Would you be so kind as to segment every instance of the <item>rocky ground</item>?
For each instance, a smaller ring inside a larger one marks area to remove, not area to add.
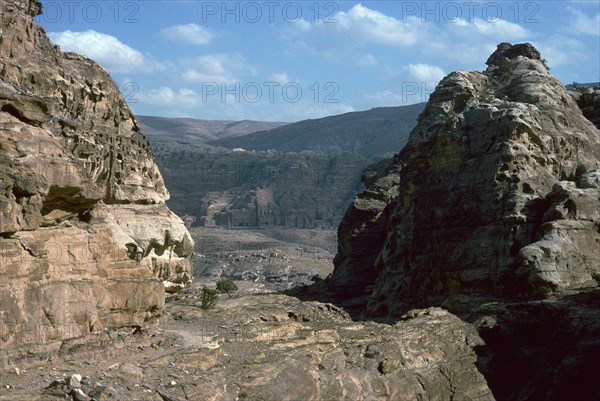
[[[134,329],[100,333],[87,338],[64,342],[58,354],[15,363],[3,369],[0,381],[0,400],[205,400],[410,400],[419,399],[446,400],[451,393],[463,400],[493,400],[484,379],[475,367],[476,356],[473,347],[483,344],[473,327],[439,308],[410,312],[397,324],[352,321],[344,311],[330,304],[303,302],[285,295],[269,294],[222,297],[214,309],[202,311],[198,292],[169,296],[159,327],[146,332]]]

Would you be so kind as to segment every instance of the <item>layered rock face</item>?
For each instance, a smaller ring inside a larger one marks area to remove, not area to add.
[[[60,341],[111,327],[138,326],[154,321],[160,314],[164,301],[164,282],[167,288],[182,287],[190,281],[193,242],[181,220],[168,209],[164,203],[169,196],[148,144],[118,89],[106,71],[89,59],[72,53],[64,53],[51,45],[42,28],[35,25],[32,18],[41,12],[41,4],[34,0],[4,0],[2,6],[0,33],[0,350],[0,359],[21,350],[48,350],[47,345],[59,345]]]
[[[456,71],[441,81],[411,134],[408,144],[393,160],[392,166],[371,177],[368,189],[357,197],[340,227],[339,252],[331,282],[343,289],[345,276],[352,276],[356,270],[368,272],[364,285],[376,283],[367,311],[372,314],[397,314],[412,306],[423,306],[454,293],[530,293],[594,287],[599,285],[593,277],[600,272],[600,187],[598,180],[600,165],[600,133],[586,118],[563,86],[549,73],[536,49],[528,44],[512,46],[504,43],[489,57],[485,73]],[[352,244],[368,241],[373,250],[359,253]]]

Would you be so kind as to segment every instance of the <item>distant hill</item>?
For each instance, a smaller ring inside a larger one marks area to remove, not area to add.
[[[187,139],[198,140],[204,142],[218,139],[234,137],[244,135],[258,131],[267,131],[281,126],[287,124],[282,122],[263,122],[247,120],[238,121],[220,120],[215,121],[189,118],[172,118],[149,116],[136,116],[137,121],[145,135],[150,136],[162,136],[175,139]]]
[[[577,83],[573,82],[575,83],[565,85],[567,89],[573,89],[577,87],[585,87],[600,88],[600,82],[581,83]]]
[[[248,150],[275,150],[283,152],[298,152],[309,150],[330,155],[335,155],[347,152],[361,156],[370,160],[385,157],[390,157],[404,147],[408,139],[409,133],[416,124],[417,118],[425,106],[425,102],[408,106],[376,108],[368,111],[354,112],[317,119],[306,120],[242,136],[224,138],[210,141],[209,145],[231,148],[242,148]]]
[[[411,106],[379,108],[290,124],[249,121],[218,121],[140,116],[136,119],[149,140],[171,197],[168,205],[179,215],[193,216],[196,224],[210,226],[249,227],[283,226],[304,228],[337,226],[356,193],[363,188],[360,179],[362,171],[374,161],[390,156],[402,149],[425,104]]]

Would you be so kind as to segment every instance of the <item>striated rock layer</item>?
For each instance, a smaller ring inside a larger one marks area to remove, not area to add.
[[[51,45],[42,28],[35,25],[32,18],[41,12],[41,4],[34,0],[2,0],[0,31],[0,363],[11,355],[27,352],[47,351],[59,346],[61,341],[107,328],[144,325],[156,321],[164,305],[164,286],[170,289],[184,287],[191,279],[191,258],[193,242],[181,220],[168,209],[165,203],[169,196],[148,144],[118,89],[106,71],[91,60],[75,54],[63,52]]]
[[[330,285],[364,291],[368,285],[375,285],[367,310],[369,314],[400,314],[409,307],[429,305],[453,293],[538,293],[595,287],[600,268],[600,133],[584,116],[563,85],[552,76],[535,48],[528,44],[512,46],[503,42],[488,60],[486,72],[454,72],[441,81],[411,134],[408,144],[393,160],[392,165],[368,178],[369,188],[359,195],[349,209],[339,231],[339,252]],[[366,279],[361,284],[355,277],[357,271]]]

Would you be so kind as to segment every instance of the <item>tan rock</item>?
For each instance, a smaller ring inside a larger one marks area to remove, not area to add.
[[[598,193],[596,188],[576,188],[575,180],[585,187],[591,187],[600,168],[600,132],[584,116],[563,85],[550,74],[536,49],[528,44],[519,45],[501,44],[488,61],[488,68],[484,73],[459,71],[446,76],[437,86],[410,137],[407,146],[392,160],[392,166],[371,178],[369,188],[357,197],[340,226],[339,251],[330,284],[342,288],[349,276],[351,284],[358,283],[355,272],[365,279],[364,287],[372,283],[371,278],[376,271],[375,287],[367,313],[397,315],[411,307],[439,304],[446,296],[457,292],[496,294],[545,292],[549,289],[584,288],[596,285],[591,275],[600,273],[600,248],[598,244]],[[571,180],[573,185],[554,190],[555,184]],[[381,189],[375,184],[386,178],[390,182]],[[372,252],[359,244],[371,244]],[[387,199],[382,195],[397,192]],[[362,206],[367,198],[370,206]]]
[[[64,340],[109,328],[155,325],[164,303],[164,281],[171,290],[182,288],[190,282],[193,242],[182,221],[170,211],[164,203],[169,196],[148,144],[118,88],[104,69],[91,60],[75,54],[62,52],[50,43],[43,30],[33,22],[33,16],[40,12],[40,3],[34,0],[6,0],[1,3],[0,30],[0,226],[0,364],[23,355],[56,350]]]

